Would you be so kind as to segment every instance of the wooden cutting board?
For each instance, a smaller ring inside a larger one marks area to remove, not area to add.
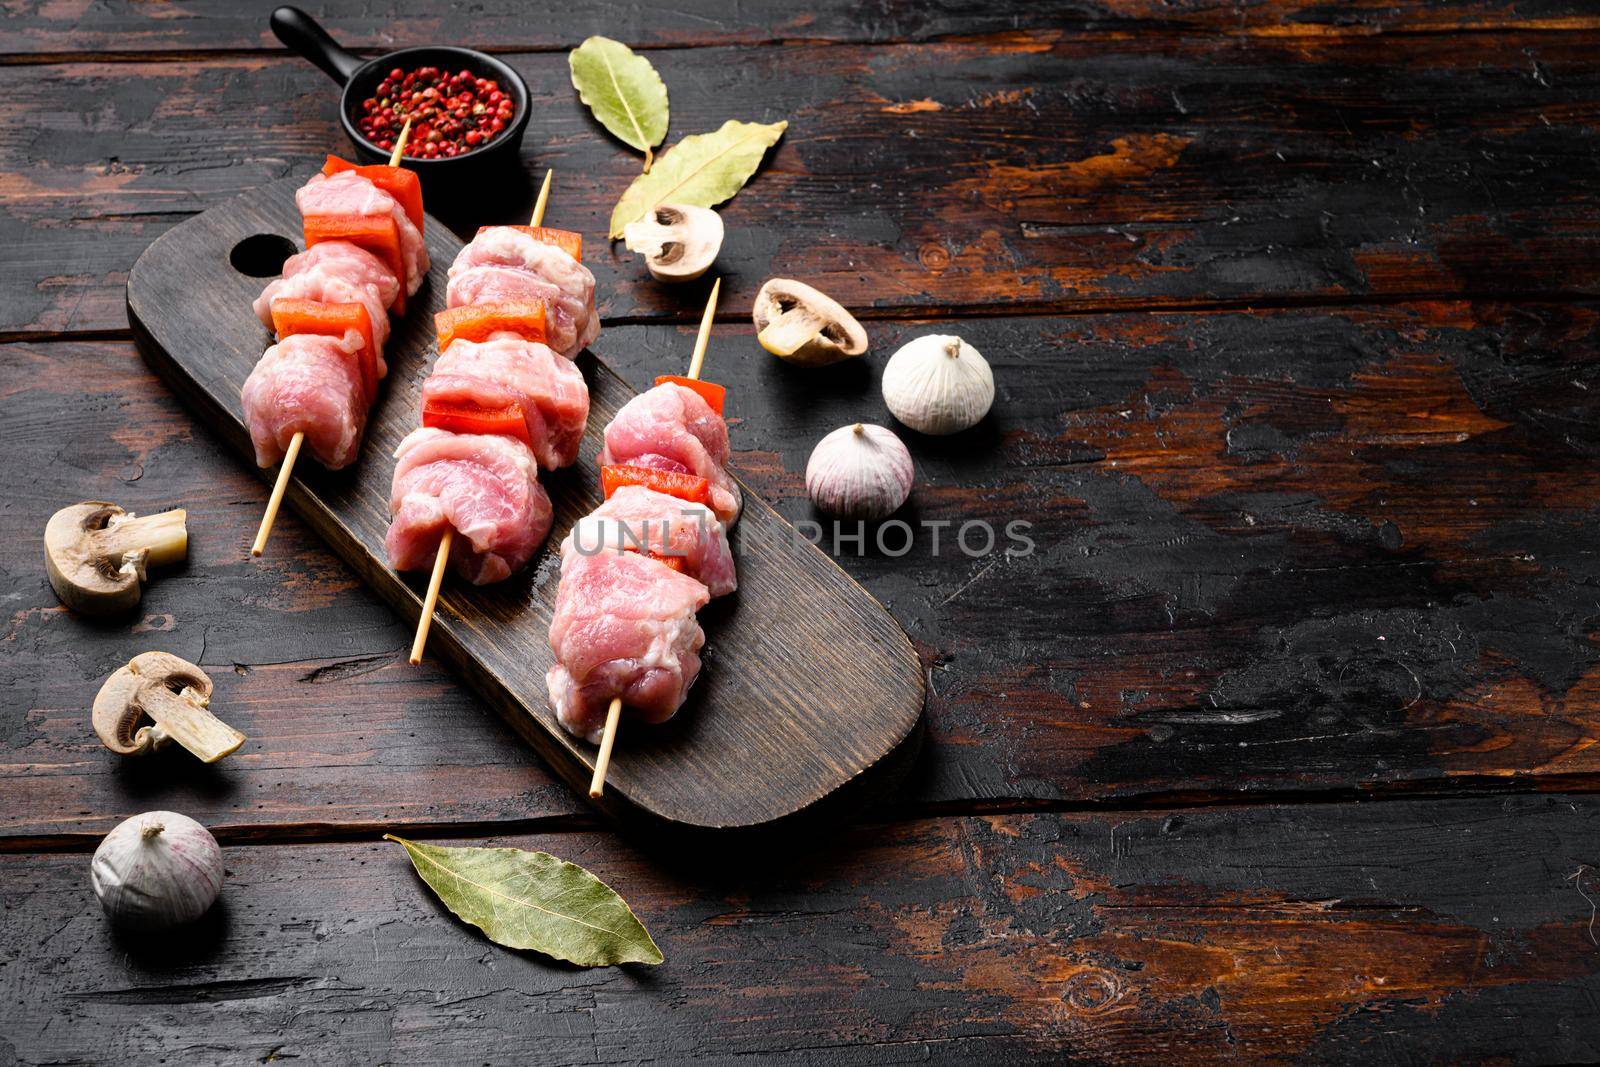
[[[923,670],[907,638],[882,606],[747,488],[744,512],[732,535],[740,590],[709,605],[699,616],[707,634],[704,668],[683,709],[669,724],[652,727],[623,720],[602,806],[616,815],[638,809],[687,828],[755,827],[800,812],[830,795],[895,749],[915,725],[924,700]],[[148,361],[205,423],[255,466],[240,407],[240,387],[271,338],[250,307],[301,230],[293,195],[302,180],[287,180],[241,196],[187,221],[156,240],[137,261],[126,285],[129,319]],[[549,705],[544,676],[553,661],[547,634],[559,578],[557,547],[574,521],[599,503],[597,457],[604,427],[634,391],[589,351],[577,360],[591,389],[591,413],[578,465],[543,477],[556,517],[549,542],[528,568],[504,582],[479,589],[448,576],[427,651],[447,661],[582,793],[588,784],[596,749],[561,730]],[[395,445],[417,425],[418,396],[434,357],[433,313],[444,308],[446,271],[462,244],[430,218],[426,234],[433,266],[427,281],[395,328],[387,352],[390,372],[372,409],[361,459],[345,472],[326,472],[310,461],[297,466],[286,502],[408,621],[417,619],[426,575],[399,575],[388,567],[383,550]],[[594,348],[604,355],[604,330]]]

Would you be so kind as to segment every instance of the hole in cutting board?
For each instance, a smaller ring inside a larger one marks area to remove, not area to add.
[[[297,247],[290,239],[279,235],[262,233],[245,238],[234,245],[229,254],[229,261],[234,269],[245,275],[258,278],[273,277],[281,273],[284,262],[299,251]]]

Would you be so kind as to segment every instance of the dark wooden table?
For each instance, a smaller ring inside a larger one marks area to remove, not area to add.
[[[176,2],[23,4],[0,8],[0,587],[7,614],[0,646],[0,1062],[744,1062],[824,1063],[1193,1060],[1571,1061],[1600,1057],[1600,557],[1600,15],[1580,0],[1285,2],[847,3],[517,4],[321,4],[334,34],[368,51],[439,40],[494,48],[527,76],[538,102],[523,167],[560,176],[552,223],[588,233],[608,327],[595,350],[638,388],[681,356],[697,301],[643,282],[636,258],[596,237],[637,162],[590,121],[567,82],[565,51],[592,32],[646,47],[673,94],[673,139],[735,118],[792,123],[763,174],[729,206],[717,372],[737,397],[737,470],[792,520],[812,517],[802,473],[811,444],[837,424],[883,414],[877,377],[899,343],[927,330],[959,330],[993,363],[1000,395],[988,421],[956,439],[908,437],[919,468],[912,521],[1031,521],[1032,556],[845,554],[840,563],[897,615],[927,667],[926,743],[905,781],[858,819],[759,847],[682,851],[607,827],[448,672],[403,665],[407,629],[289,516],[261,562],[244,554],[266,492],[154,379],[129,340],[121,282],[145,244],[194,212],[342,150],[330,82],[266,35],[266,6]],[[578,971],[494,946],[441,910],[381,832],[544,848],[592,868],[629,898],[667,955],[661,968]],[[183,810],[215,829],[230,871],[221,905],[195,931],[154,941],[112,933],[87,887],[87,853],[118,820],[152,807]],[[93,625],[60,609],[47,587],[37,541],[53,509],[87,497],[191,510],[191,560],[153,583],[131,625]],[[87,706],[103,675],[151,647],[196,660],[218,681],[217,705],[251,742],[223,764],[118,761],[90,733]],[[866,318],[874,348],[862,362],[803,374],[760,352],[743,318],[758,285],[774,273],[811,279]],[[520,186],[449,216],[457,226],[513,219],[530,197]]]

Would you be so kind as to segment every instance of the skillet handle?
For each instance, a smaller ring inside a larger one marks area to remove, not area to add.
[[[365,61],[338,45],[318,23],[303,11],[293,6],[280,6],[271,13],[269,24],[275,35],[289,48],[312,62],[341,85],[346,84],[354,73]]]

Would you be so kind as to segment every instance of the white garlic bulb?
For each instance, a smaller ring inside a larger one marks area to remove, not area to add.
[[[826,512],[861,519],[881,518],[897,510],[908,497],[913,482],[913,464],[907,448],[893,432],[881,426],[859,423],[832,431],[816,445],[808,461],[806,479],[808,493],[818,508]]]
[[[222,852],[213,836],[198,821],[171,811],[153,811],[129,818],[107,835],[94,854],[91,869],[91,884],[108,917],[116,924],[139,930],[159,930],[192,922],[208,910],[220,892],[223,878]]]
[[[906,343],[889,360],[882,378],[882,392],[888,408],[904,425],[931,435],[951,434],[971,427],[986,415],[994,401],[995,387],[991,368],[977,350],[960,338],[950,335],[926,335]]]

